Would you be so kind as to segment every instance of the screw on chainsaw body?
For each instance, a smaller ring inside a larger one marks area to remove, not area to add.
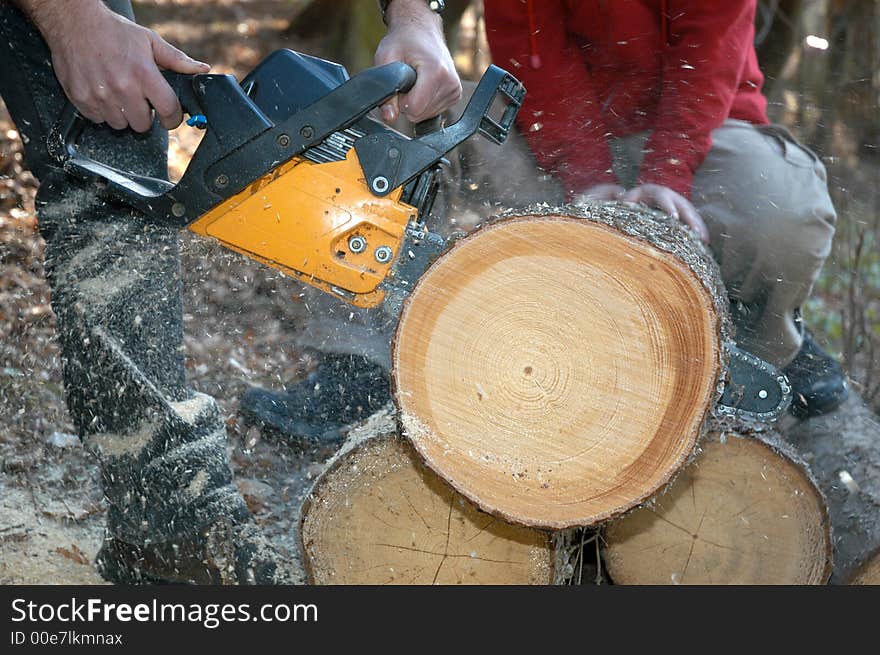
[[[180,218],[184,216],[186,212],[186,209],[184,204],[177,202],[172,205],[171,210],[172,213],[175,217]]]
[[[312,126],[306,125],[300,131],[300,135],[307,139],[313,138],[314,134],[314,130]]]
[[[373,180],[372,185],[373,190],[378,193],[383,193],[387,191],[389,187],[389,182],[387,178],[383,176],[378,176]]]
[[[361,236],[353,236],[349,238],[348,245],[350,251],[355,254],[359,254],[365,251],[367,247],[367,242],[365,238]]]
[[[392,249],[386,246],[382,246],[377,249],[374,254],[376,261],[383,264],[388,262],[392,259],[393,255]]]
[[[219,188],[223,188],[227,186],[229,182],[228,176],[224,174],[221,174],[216,177],[215,181],[215,185]]]
[[[281,147],[288,147],[290,143],[290,136],[286,134],[282,134],[277,137],[276,143]]]

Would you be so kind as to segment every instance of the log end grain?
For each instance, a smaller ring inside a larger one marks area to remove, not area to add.
[[[363,440],[338,458],[316,483],[303,508],[301,541],[308,578],[314,584],[550,584],[553,579],[554,552],[549,534],[524,527],[511,525],[480,511],[423,465],[407,441],[394,437]]]
[[[642,508],[606,527],[603,558],[611,579],[618,584],[825,584],[831,571],[831,543],[830,524],[823,497],[802,464],[790,457],[777,441],[765,437],[711,434],[703,443],[700,455],[650,507]]]
[[[714,401],[724,365],[720,344],[727,304],[716,295],[717,271],[704,254],[676,228],[655,223],[645,212],[617,207],[621,226],[564,213],[510,217],[482,228],[456,244],[421,279],[404,307],[394,343],[392,373],[403,431],[434,470],[484,510],[523,525],[557,529],[603,521],[639,505],[669,481],[691,453]],[[629,228],[641,221],[645,233],[637,235]],[[670,245],[689,251],[682,257]]]
[[[879,551],[868,557],[860,567],[856,570],[849,583],[852,585],[880,585],[880,551]]]

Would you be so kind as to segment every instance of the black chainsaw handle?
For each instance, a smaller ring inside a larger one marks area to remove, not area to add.
[[[163,76],[171,87],[179,101],[184,114],[191,116],[202,115],[206,117],[210,135],[206,144],[216,146],[216,141],[229,141],[229,137],[271,127],[271,123],[247,97],[233,76],[210,74],[182,74],[170,71],[162,71]],[[112,195],[148,213],[154,206],[154,201],[168,194],[176,186],[165,180],[135,174],[92,159],[81,151],[78,144],[85,128],[91,123],[80,114],[68,100],[60,118],[49,137],[49,153],[70,173],[84,180],[98,183]],[[97,129],[112,129],[107,126],[101,126]],[[228,129],[232,129],[231,134],[223,134]]]
[[[409,91],[416,82],[416,71],[408,65],[399,62],[363,71],[302,112],[318,117],[332,115],[336,104],[343,107],[342,115],[353,114],[346,125],[329,124],[325,127],[320,119],[311,121],[312,130],[286,130],[287,121],[278,125],[272,122],[249,97],[234,76],[213,74],[184,75],[167,71],[163,73],[180,101],[183,111],[190,116],[203,115],[206,119],[206,134],[178,184],[121,170],[90,158],[79,149],[78,144],[87,122],[69,101],[49,137],[48,148],[51,155],[69,173],[83,180],[97,183],[110,195],[140,210],[150,218],[183,227],[216,204],[233,195],[269,169],[252,157],[246,159],[262,169],[252,171],[233,166],[228,175],[223,173],[224,184],[216,184],[222,178],[214,173],[215,166],[250,142],[277,163],[286,161],[323,140],[329,133],[348,126],[394,95]],[[97,129],[112,129],[103,125]]]
[[[51,131],[48,144],[50,153],[59,163],[63,163],[72,156],[77,155],[77,143],[85,126],[89,123],[76,109],[71,102],[67,101],[60,118]],[[164,70],[162,74],[171,87],[179,101],[185,115],[194,115],[203,113],[203,108],[198,97],[193,90],[193,82],[196,75],[187,75]]]

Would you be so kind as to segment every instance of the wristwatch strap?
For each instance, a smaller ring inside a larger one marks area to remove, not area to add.
[[[446,6],[445,0],[425,0],[430,10],[440,15],[445,10]],[[386,11],[393,0],[379,0],[379,3],[383,18],[385,20]]]

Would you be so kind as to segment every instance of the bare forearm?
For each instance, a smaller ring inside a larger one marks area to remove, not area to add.
[[[10,0],[26,13],[44,36],[49,41],[59,38],[63,35],[65,26],[73,24],[69,19],[72,11],[81,16],[99,12],[107,10],[101,0],[69,0],[63,3],[56,0]]]
[[[417,23],[421,25],[429,24],[435,26],[442,32],[442,20],[439,15],[430,10],[425,0],[392,0],[388,6],[385,14],[385,18],[389,28],[393,28],[400,27],[409,23]]]

